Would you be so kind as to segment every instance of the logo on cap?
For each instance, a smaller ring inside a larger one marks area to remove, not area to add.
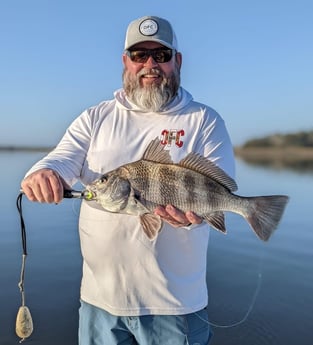
[[[158,29],[158,25],[156,21],[150,19],[146,19],[141,23],[139,27],[140,33],[146,36],[151,36],[157,33]]]

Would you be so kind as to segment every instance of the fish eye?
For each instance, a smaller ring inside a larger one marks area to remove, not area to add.
[[[103,183],[107,182],[107,178],[104,174],[100,179],[100,182]]]
[[[103,175],[99,178],[99,182],[101,183],[105,183],[108,182],[108,176],[107,175]]]

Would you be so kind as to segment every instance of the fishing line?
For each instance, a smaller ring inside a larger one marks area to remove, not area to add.
[[[77,199],[73,199],[71,204],[71,208],[73,213],[75,216],[79,216],[80,212],[81,202]]]
[[[264,251],[264,247],[259,255],[258,272],[256,286],[253,294],[251,300],[250,304],[246,312],[242,318],[238,321],[233,322],[233,323],[222,325],[209,320],[209,321],[206,320],[196,313],[197,317],[203,321],[211,326],[218,328],[223,328],[225,329],[235,327],[240,325],[247,321],[254,307],[261,288],[262,279],[263,277],[262,273],[263,269]]]
[[[16,204],[17,209],[19,214],[20,222],[21,233],[22,247],[22,260],[20,278],[18,285],[21,295],[21,305],[18,311],[16,319],[16,325],[15,329],[17,335],[21,338],[20,343],[22,342],[32,334],[33,330],[33,323],[31,314],[29,309],[25,303],[25,288],[24,290],[25,273],[26,259],[28,254],[27,251],[27,245],[26,228],[23,215],[22,201],[24,193],[21,189],[17,197]],[[86,191],[64,190],[64,198],[74,198],[90,200],[93,196],[90,192]]]
[[[21,305],[18,311],[16,319],[16,334],[21,338],[20,343],[22,342],[32,334],[33,330],[33,323],[31,314],[28,307],[25,304],[25,291],[24,287],[25,273],[26,260],[27,254],[27,249],[26,228],[23,216],[22,204],[23,192],[20,192],[17,198],[16,202],[16,206],[19,214],[20,220],[21,229],[22,249],[22,263],[21,267],[20,280],[18,286],[20,290],[21,296]]]
[[[223,325],[215,323],[211,321],[207,321],[203,319],[198,315],[197,315],[201,320],[206,322],[210,325],[217,328],[230,328],[238,326],[244,323],[249,317],[253,309],[255,304],[261,287],[262,277],[262,273],[260,272],[259,271],[258,276],[257,285],[255,289],[255,291],[252,297],[251,302],[245,314],[242,319],[236,322],[230,323],[232,324]]]
[[[23,216],[22,201],[24,193],[21,191],[18,196],[16,201],[16,205],[19,213],[21,230],[22,248],[23,251],[22,256],[22,261],[20,279],[18,284],[21,294],[22,303],[17,315],[16,324],[16,333],[21,338],[20,343],[22,342],[32,334],[33,328],[32,318],[29,310],[25,303],[25,292],[24,287],[25,271],[27,252],[27,245],[26,228]],[[256,287],[251,299],[250,305],[242,318],[238,321],[228,324],[223,325],[212,321],[203,319],[198,313],[195,313],[199,319],[213,327],[226,329],[238,326],[246,322],[254,307],[261,287],[262,279],[262,272],[264,253],[264,248],[259,257],[259,264]],[[64,191],[64,198],[84,199],[89,200],[93,197],[85,192],[69,191]],[[76,214],[77,210],[73,207],[76,200],[73,200],[72,207],[74,213]]]

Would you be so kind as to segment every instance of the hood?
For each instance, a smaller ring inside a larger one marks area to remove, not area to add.
[[[175,98],[161,111],[156,113],[161,115],[165,114],[168,115],[172,113],[176,113],[188,105],[193,99],[192,95],[187,91],[184,88],[180,87]],[[140,112],[148,112],[142,110],[128,99],[123,89],[118,89],[114,94],[117,103],[116,103],[119,108],[126,110]]]

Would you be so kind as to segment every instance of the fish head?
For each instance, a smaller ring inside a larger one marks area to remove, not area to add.
[[[98,202],[106,211],[111,212],[121,212],[126,207],[131,191],[131,187],[130,182],[126,179],[121,177],[114,172],[103,175],[92,183],[90,185],[86,186],[85,193],[88,193],[93,196],[88,200],[94,200]]]

